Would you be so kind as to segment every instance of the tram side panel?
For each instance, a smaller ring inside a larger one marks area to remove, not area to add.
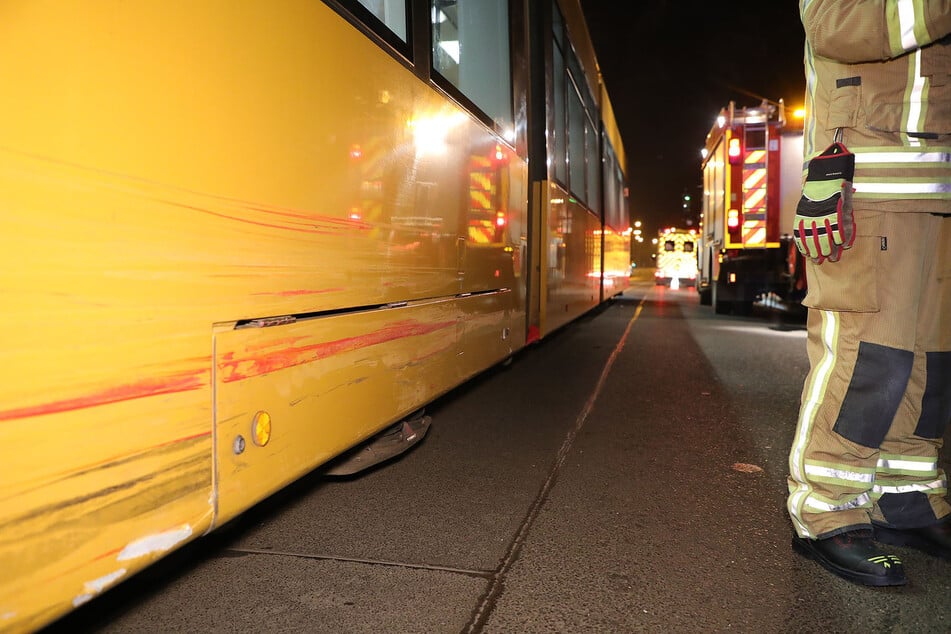
[[[527,220],[526,163],[466,113],[431,88],[321,3],[299,0],[275,7],[211,1],[176,10],[160,4],[107,2],[24,7],[4,24],[0,47],[0,139],[1,266],[0,294],[8,300],[0,318],[0,471],[0,629],[32,629],[99,594],[162,555],[213,528],[327,459],[362,440],[524,345],[525,291],[520,259]],[[472,206],[472,158],[489,154],[496,225],[490,240],[477,244],[469,232],[486,207]],[[268,438],[254,431],[262,412],[272,421]]]
[[[623,292],[630,286],[632,229],[628,203],[627,188],[625,184],[626,158],[612,103],[606,87],[602,81],[600,88],[602,139],[602,174],[603,194],[601,198],[603,204],[604,232],[603,297],[607,299]]]
[[[598,305],[601,293],[601,221],[571,197],[557,184],[549,183],[547,205],[543,234],[546,238],[541,255],[542,263],[546,270],[545,283],[541,291],[543,295],[543,324],[542,335],[547,334],[569,323]]]

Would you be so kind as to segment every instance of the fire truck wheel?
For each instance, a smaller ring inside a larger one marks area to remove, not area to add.
[[[729,314],[732,310],[734,302],[722,300],[718,295],[717,288],[717,284],[716,282],[712,284],[712,304],[716,314]]]

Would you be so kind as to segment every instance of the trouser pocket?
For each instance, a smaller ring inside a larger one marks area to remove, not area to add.
[[[855,211],[856,237],[852,248],[845,250],[837,262],[825,261],[820,265],[807,260],[807,275],[808,293],[802,304],[808,307],[823,310],[851,312],[879,312],[878,289],[882,250],[887,250],[887,239],[883,236],[884,214],[880,212],[865,212]]]
[[[938,222],[938,245],[936,251],[936,256],[937,276],[938,280],[945,280],[951,283],[951,216],[941,216]]]

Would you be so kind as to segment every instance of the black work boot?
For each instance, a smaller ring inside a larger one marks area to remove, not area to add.
[[[885,526],[873,525],[873,537],[876,541],[886,544],[898,546],[905,546],[917,549],[937,557],[951,560],[951,522],[946,519],[938,523],[924,527],[909,529],[897,529]]]
[[[794,536],[792,544],[794,550],[807,557],[813,559],[828,570],[841,577],[860,584],[874,586],[884,586],[903,585],[907,583],[902,563],[897,556],[883,551],[872,542],[872,531],[864,529],[845,532],[828,538],[816,540],[802,538]]]

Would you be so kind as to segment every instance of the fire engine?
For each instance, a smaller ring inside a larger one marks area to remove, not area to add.
[[[739,108],[732,102],[721,111],[707,137],[702,159],[703,187],[702,217],[698,255],[700,273],[697,287],[701,304],[713,305],[716,314],[748,313],[755,302],[786,308],[795,306],[804,294],[805,284],[802,262],[791,237],[796,206],[800,197],[803,172],[803,134],[801,121],[787,120],[784,105],[765,102],[756,107]]]
[[[698,268],[695,249],[696,237],[696,230],[689,231],[667,228],[659,233],[655,258],[655,285],[665,285],[674,288],[681,286],[695,286]]]

